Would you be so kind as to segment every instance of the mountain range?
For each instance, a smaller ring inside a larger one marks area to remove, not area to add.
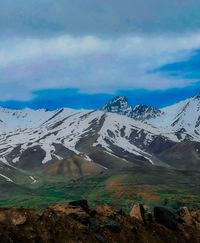
[[[89,175],[115,168],[121,168],[129,166],[142,166],[146,167],[159,166],[184,170],[200,170],[200,95],[190,98],[168,107],[160,109],[145,105],[130,106],[126,97],[120,96],[114,98],[103,107],[98,110],[77,110],[64,108],[51,111],[43,109],[39,110],[23,109],[25,110],[15,110],[4,108],[0,108],[0,180],[16,183],[20,173],[26,175],[24,180],[34,184],[37,180],[32,176],[32,172],[38,171],[50,176],[57,175],[61,175],[73,177]]]

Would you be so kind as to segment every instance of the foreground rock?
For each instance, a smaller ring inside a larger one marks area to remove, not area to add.
[[[182,207],[181,209],[180,207],[179,214],[180,218],[186,225],[190,225],[191,226],[195,224],[195,218],[194,220],[188,208],[186,207]]]
[[[200,216],[199,211],[192,211],[183,207],[180,215],[175,215],[165,208],[156,207],[150,221],[146,219],[145,208],[141,205],[135,205],[129,216],[107,205],[98,206],[94,209],[90,209],[86,201],[76,201],[69,204],[62,203],[53,205],[42,211],[38,211],[30,209],[16,209],[12,208],[0,209],[0,242],[5,243],[60,243],[67,243],[74,242],[78,243],[113,242],[161,243],[162,242],[185,243],[190,242],[195,243],[200,242],[200,235],[199,222]]]
[[[143,205],[141,204],[137,204],[135,205],[134,205],[130,213],[130,216],[134,218],[136,218],[141,222],[145,223],[146,221],[145,214],[145,210]]]

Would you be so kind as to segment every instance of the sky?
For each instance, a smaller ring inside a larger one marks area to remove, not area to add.
[[[182,100],[200,93],[200,0],[175,0],[171,1],[163,0],[126,0],[122,1],[116,0],[60,0],[56,1],[50,0],[0,0],[1,5],[0,12],[0,106],[18,109],[28,107],[36,109],[41,108],[54,109],[65,107],[95,109],[102,106],[113,97],[117,95],[127,96],[131,104],[142,104],[151,105],[159,108],[170,105]]]

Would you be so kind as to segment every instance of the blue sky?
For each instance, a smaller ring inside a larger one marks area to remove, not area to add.
[[[199,93],[200,87],[200,2],[196,0],[175,0],[171,2],[164,0],[151,0],[147,1],[141,0],[127,0],[123,1],[71,0],[66,1],[40,0],[31,1],[27,0],[1,0],[0,21],[0,105],[11,108],[22,108],[26,107],[55,109],[60,107],[87,108],[98,108],[115,95],[126,95],[132,104],[144,103],[158,107],[163,107]]]

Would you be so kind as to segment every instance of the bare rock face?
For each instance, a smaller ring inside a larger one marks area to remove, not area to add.
[[[181,208],[180,209],[180,217],[182,221],[183,219],[183,222],[187,225],[192,226],[194,223],[194,219],[193,219],[189,210],[188,207],[183,207]]]
[[[95,212],[96,210],[97,214],[108,217],[112,217],[116,215],[116,212],[111,206],[107,205],[99,205],[95,207]]]
[[[49,207],[49,209],[50,209],[55,212],[61,213],[67,215],[69,215],[75,213],[81,214],[85,214],[85,211],[80,207],[75,206],[67,205],[64,203],[58,203],[60,204],[55,204]]]
[[[130,213],[130,217],[136,218],[141,222],[145,223],[146,222],[145,215],[145,210],[143,205],[141,204],[135,204],[132,209]]]
[[[78,222],[85,224],[89,223],[89,217],[90,217],[87,212],[82,209],[82,207],[78,206],[66,205],[65,203],[60,203],[50,206],[49,209],[51,210],[55,213],[59,213],[63,215],[71,217],[73,219]],[[78,202],[77,200],[77,205],[78,205],[79,200]]]
[[[27,220],[25,215],[15,214],[12,219],[12,223],[16,226],[21,225],[23,225],[26,221]]]
[[[26,214],[23,210],[23,209],[20,211],[15,209],[9,210],[11,209],[8,209],[4,210],[0,210],[0,223],[5,222],[8,224],[12,224],[16,226],[23,225],[27,220]]]
[[[191,214],[192,217],[195,222],[196,229],[200,231],[200,210],[194,210],[196,211],[192,211]]]
[[[196,222],[200,223],[200,210],[195,210],[191,212],[192,217],[194,218]]]

